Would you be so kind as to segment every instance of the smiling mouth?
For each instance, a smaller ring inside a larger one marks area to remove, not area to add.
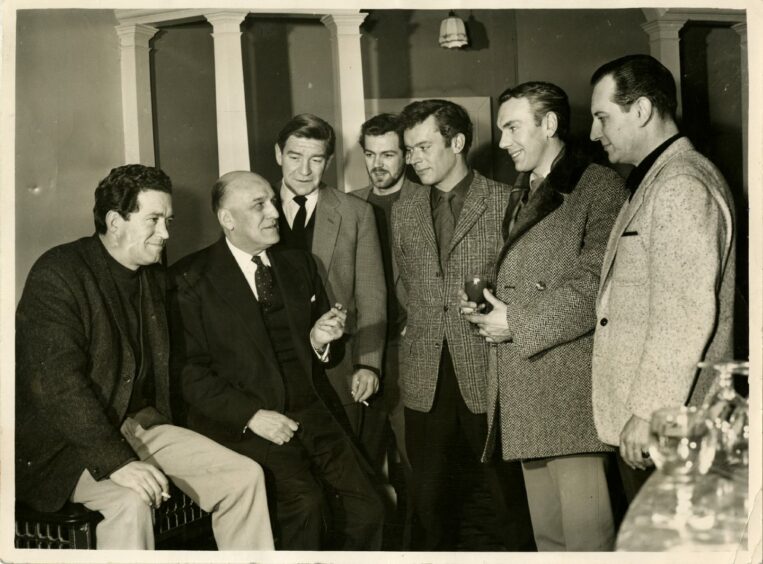
[[[509,152],[510,157],[515,160],[518,158],[523,151],[524,150],[518,150],[513,152]]]

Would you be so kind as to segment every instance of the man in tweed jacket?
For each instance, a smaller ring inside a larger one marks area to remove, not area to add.
[[[657,60],[645,55],[632,55],[605,64],[593,74],[591,139],[601,141],[611,162],[637,165],[625,183],[632,195],[623,206],[610,237],[604,259],[598,301],[593,363],[593,404],[596,427],[603,442],[620,446],[620,466],[627,497],[632,498],[645,479],[651,464],[647,453],[649,420],[654,409],[702,401],[712,377],[708,370],[698,375],[698,361],[731,358],[732,350],[735,251],[734,212],[729,188],[718,170],[679,133],[675,122],[676,96],[674,77]]]
[[[393,250],[408,299],[408,317],[402,344],[401,391],[405,408],[406,443],[413,472],[413,496],[415,512],[423,533],[413,535],[414,549],[441,550],[452,548],[457,541],[459,503],[465,496],[475,500],[482,513],[473,520],[475,529],[498,528],[505,538],[498,542],[507,548],[523,548],[522,517],[527,511],[522,487],[510,500],[519,508],[511,515],[519,521],[519,532],[497,522],[496,515],[506,511],[494,505],[502,497],[494,465],[478,466],[485,439],[487,345],[458,313],[458,293],[468,275],[479,274],[489,278],[501,243],[500,228],[508,197],[508,186],[489,180],[467,167],[466,158],[472,138],[472,123],[463,108],[445,100],[428,100],[409,104],[401,114],[407,157],[424,187],[406,186],[392,210]],[[485,548],[485,544],[462,538],[460,546],[474,549]]]
[[[485,455],[491,455],[498,441],[504,459],[521,459],[536,544],[540,551],[582,551],[611,550],[614,543],[614,525],[605,472],[610,447],[599,441],[594,427],[591,400],[591,362],[595,321],[595,300],[606,241],[625,194],[622,177],[610,169],[591,163],[565,142],[569,133],[570,109],[566,93],[556,85],[531,81],[505,91],[499,98],[497,125],[502,132],[500,147],[506,150],[520,173],[512,193],[504,224],[507,236],[496,264],[495,298],[487,289],[485,294],[493,309],[487,314],[472,314],[477,303],[465,303],[465,317],[476,324],[489,343],[501,343],[492,348],[488,400],[488,438]]]

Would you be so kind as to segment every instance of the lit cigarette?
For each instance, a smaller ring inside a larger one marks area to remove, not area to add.
[[[163,491],[161,493],[161,497],[166,500],[166,499],[170,499],[171,495]]]
[[[364,400],[361,400],[361,403],[367,407],[369,407],[369,403]]]

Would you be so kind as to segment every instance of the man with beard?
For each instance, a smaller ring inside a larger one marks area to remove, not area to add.
[[[417,186],[405,177],[405,153],[397,115],[384,113],[373,117],[362,125],[359,141],[364,153],[365,162],[371,185],[352,193],[373,205],[381,248],[387,293],[387,329],[382,376],[381,397],[371,402],[365,414],[360,439],[376,471],[380,476],[389,443],[388,428],[392,429],[396,450],[400,458],[400,465],[396,467],[389,460],[388,467],[390,481],[394,484],[393,468],[402,468],[405,486],[409,484],[410,466],[405,445],[404,419],[403,408],[398,384],[401,334],[406,324],[405,291],[392,252],[391,223],[391,208],[400,197],[403,188],[412,189]],[[396,485],[398,508],[403,507],[403,496],[408,489]],[[403,549],[408,541],[403,538]]]

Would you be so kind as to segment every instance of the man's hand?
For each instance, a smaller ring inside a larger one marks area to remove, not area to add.
[[[508,324],[506,304],[494,297],[490,290],[486,289],[482,291],[488,303],[492,305],[492,310],[486,314],[474,313],[477,305],[473,302],[468,302],[464,293],[461,297],[461,310],[462,314],[467,321],[476,325],[479,329],[478,333],[485,338],[488,343],[500,343],[510,341],[512,337]]]
[[[341,304],[337,304],[318,319],[311,330],[310,335],[310,341],[313,348],[319,351],[323,350],[327,344],[341,337],[343,333],[346,320],[346,313],[342,308]]]
[[[378,391],[379,387],[379,378],[372,370],[365,368],[360,368],[355,371],[352,378],[351,394],[355,402],[360,402],[365,400]]]
[[[274,411],[261,409],[257,411],[249,421],[247,425],[250,430],[257,435],[278,445],[282,445],[290,441],[294,434],[298,429],[299,423],[278,412]]]
[[[138,461],[132,461],[112,473],[109,477],[117,485],[128,488],[136,492],[147,505],[158,508],[164,499],[169,497],[169,481],[161,471],[149,463]]]
[[[649,432],[649,422],[633,414],[620,433],[620,455],[630,468],[643,470],[654,464],[648,456]]]

